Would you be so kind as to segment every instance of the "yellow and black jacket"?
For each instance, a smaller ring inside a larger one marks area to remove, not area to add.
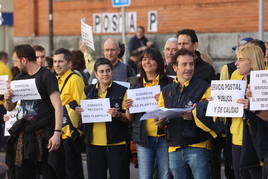
[[[105,146],[111,145],[124,144],[128,137],[128,122],[124,121],[120,118],[112,118],[112,122],[105,122],[105,126],[106,142]],[[112,82],[112,84],[108,87],[106,96],[105,97],[110,99],[110,102],[111,108],[118,108],[119,113],[120,112],[124,112],[122,104],[127,88],[124,87],[116,83]],[[94,134],[94,124],[90,123],[86,123],[88,124],[85,124],[85,133],[86,141],[88,145],[91,144],[95,145],[97,144],[91,142],[93,142]],[[85,94],[86,92],[87,99],[97,99],[99,98],[98,93],[98,83],[96,84],[87,86],[85,89]]]
[[[206,133],[202,127],[198,126],[197,121],[200,123],[199,119],[191,120],[184,120],[179,115],[177,118],[171,119],[167,129],[167,141],[169,146],[178,148],[181,147],[194,145],[192,144],[200,144],[200,147],[209,146],[204,143],[208,143],[211,133],[214,137],[216,136],[215,132],[209,130],[211,129],[206,129]],[[184,86],[182,90],[180,90],[180,85],[177,81],[170,84],[163,88],[160,98],[163,96],[164,102],[164,107],[169,108],[181,108],[192,107],[194,103],[198,103],[202,99],[204,94],[206,93],[209,88],[209,84],[204,81],[199,79],[194,78],[189,81],[187,85]],[[199,145],[195,146],[199,148]],[[175,150],[169,150],[170,152]],[[204,148],[210,148],[206,147]]]

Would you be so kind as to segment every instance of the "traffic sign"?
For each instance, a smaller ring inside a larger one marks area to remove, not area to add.
[[[113,7],[121,7],[130,6],[131,2],[131,0],[112,0],[112,3]]]

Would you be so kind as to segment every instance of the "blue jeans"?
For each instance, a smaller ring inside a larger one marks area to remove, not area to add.
[[[190,147],[185,147],[183,148],[177,150],[177,151],[169,153],[169,162],[170,168],[174,177],[174,179],[187,179],[190,177],[189,174],[189,167],[191,171],[194,178],[195,179],[208,179],[211,177],[210,170],[210,152],[209,150],[204,148]]]
[[[168,177],[168,171],[169,167],[168,164],[168,149],[165,137],[148,137],[149,145],[146,147],[140,146],[142,145],[137,145],[137,150],[139,169],[139,179],[152,179],[153,175],[154,163],[157,162],[158,174],[158,179],[167,179]]]

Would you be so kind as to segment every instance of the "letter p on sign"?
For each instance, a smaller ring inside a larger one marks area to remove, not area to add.
[[[157,11],[149,11],[148,14],[148,32],[157,32],[158,30],[157,15]]]

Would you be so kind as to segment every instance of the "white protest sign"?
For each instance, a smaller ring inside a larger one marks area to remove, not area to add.
[[[250,76],[250,89],[252,94],[252,98],[250,98],[250,110],[267,110],[268,108],[268,70],[261,70],[259,71],[251,71]]]
[[[82,123],[91,123],[104,122],[108,122],[112,121],[112,119],[111,115],[107,113],[108,109],[110,109],[110,99],[108,98],[104,98],[100,99],[95,99],[85,100],[81,100],[81,107],[84,111],[81,113],[82,119]]]
[[[93,31],[91,26],[85,23],[85,18],[82,18],[81,21],[81,34],[82,42],[83,42],[89,47],[93,50],[95,51],[93,36]]]
[[[156,86],[142,88],[134,89],[127,90],[127,92],[128,98],[133,100],[132,108],[131,106],[129,110],[131,112],[129,113],[133,113],[146,112],[151,111],[159,108],[157,104],[157,102],[154,98],[155,95],[160,93],[160,86],[158,85]]]
[[[38,91],[36,84],[35,79],[28,79],[26,80],[19,80],[11,81],[11,89],[13,90],[13,94],[14,96],[12,98],[12,102],[15,102],[19,100],[34,100],[41,99],[41,97]]]
[[[7,115],[9,118],[9,120],[5,122],[4,136],[10,136],[9,132],[8,131],[13,125],[17,120],[18,108],[15,108],[15,109],[11,111],[7,111]]]
[[[211,96],[213,97],[213,101],[208,102],[208,108],[207,106],[206,116],[228,117],[242,117],[244,112],[243,104],[238,104],[237,101],[239,99],[244,99],[245,92],[246,88],[246,81],[242,80],[213,80],[211,83]]]
[[[6,81],[8,81],[8,75],[0,75],[0,95],[3,95],[5,93],[6,89]]]

